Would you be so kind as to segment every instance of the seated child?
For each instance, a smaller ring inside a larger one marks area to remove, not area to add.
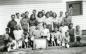
[[[17,43],[17,48],[21,48],[22,46],[22,40],[23,36],[22,38],[23,32],[23,30],[20,30],[20,27],[16,26],[15,30],[13,31],[15,39]]]
[[[29,37],[29,34],[26,32],[24,32],[24,41],[23,39],[24,43],[24,48],[28,48],[29,47],[28,43],[29,45],[29,39],[28,41]]]
[[[69,41],[70,38],[68,32],[65,32],[65,47],[68,48],[69,48],[69,43],[70,39]]]
[[[61,33],[61,38],[62,46],[65,46],[65,34],[68,30],[68,26],[67,26],[63,24],[62,25],[59,29]]]
[[[81,26],[77,25],[75,31],[75,38],[76,42],[80,42],[82,33],[80,29],[80,27]]]
[[[48,41],[50,36],[49,29],[46,28],[46,24],[44,22],[43,24],[43,29],[41,35],[42,33],[42,38],[47,38]]]
[[[61,46],[61,38],[62,40],[61,35],[61,31],[60,33],[59,29],[55,28],[55,37],[54,38],[56,46],[58,45]]]
[[[74,33],[75,32],[73,26],[72,22],[70,25],[69,23],[69,28],[68,32],[70,37],[70,42],[75,42],[75,38]]]
[[[52,31],[51,36],[51,45],[54,46],[55,46],[55,42],[54,37],[55,37],[55,33],[56,32]]]
[[[14,49],[17,49],[17,45],[16,47],[17,43],[16,40],[12,40],[11,38],[11,40],[7,45],[8,48],[7,49],[8,52]]]
[[[4,35],[5,46],[8,44],[9,40],[9,28],[4,29],[6,30],[6,33]]]

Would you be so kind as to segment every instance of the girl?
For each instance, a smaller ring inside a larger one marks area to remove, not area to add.
[[[80,31],[80,27],[81,26],[77,25],[75,31],[75,40],[76,42],[80,42],[82,34],[81,29]]]
[[[42,11],[38,12],[37,18],[38,16],[37,21],[40,23],[44,23],[42,22],[46,19],[42,16],[44,16],[43,12]]]
[[[51,17],[50,16],[50,12],[47,12],[45,15],[46,17],[44,22],[46,23],[47,27],[48,28],[50,32],[54,29],[52,29],[53,22],[53,18]]]

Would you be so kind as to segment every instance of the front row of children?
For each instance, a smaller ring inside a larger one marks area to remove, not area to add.
[[[9,36],[9,30],[10,29],[6,28],[6,33],[4,35],[5,38],[4,39],[6,42],[6,46],[10,46],[8,47],[8,51],[11,50],[11,46],[15,46],[14,49],[21,48],[23,47],[26,48],[31,46],[32,48],[34,39],[39,38],[43,38],[47,39],[49,47],[50,46],[61,46],[69,48],[70,47],[70,43],[79,42],[80,42],[82,33],[81,32],[80,27],[78,24],[74,30],[73,25],[71,22],[68,26],[64,25],[63,25],[59,28],[55,28],[51,33],[49,30],[46,26],[46,23],[45,25],[44,23],[42,28],[41,25],[35,26],[34,29],[29,28],[31,29],[29,33],[25,32],[24,33],[22,29],[21,31],[17,25],[16,28],[13,32],[15,37],[15,40],[12,40]],[[12,44],[13,43],[15,44]]]

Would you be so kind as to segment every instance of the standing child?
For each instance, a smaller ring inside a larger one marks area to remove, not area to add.
[[[7,44],[8,44],[10,40],[9,39],[9,28],[4,29],[6,30],[6,33],[4,35],[5,47],[6,47],[5,49],[7,52]]]
[[[55,28],[55,37],[54,38],[56,47],[57,45],[60,46],[61,46],[61,31],[60,33],[59,29]]]
[[[69,30],[68,30],[70,38],[70,42],[75,42],[75,38],[74,33],[75,32],[73,26],[73,24],[71,22],[69,25]]]
[[[61,32],[62,36],[62,46],[65,46],[65,39],[66,35],[65,34],[68,30],[68,26],[67,26],[63,24],[61,24],[63,25],[59,28]]]

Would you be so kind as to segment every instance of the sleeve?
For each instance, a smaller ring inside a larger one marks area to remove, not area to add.
[[[10,28],[10,22],[9,20],[7,27]]]
[[[80,30],[80,37],[82,37],[82,30]]]

